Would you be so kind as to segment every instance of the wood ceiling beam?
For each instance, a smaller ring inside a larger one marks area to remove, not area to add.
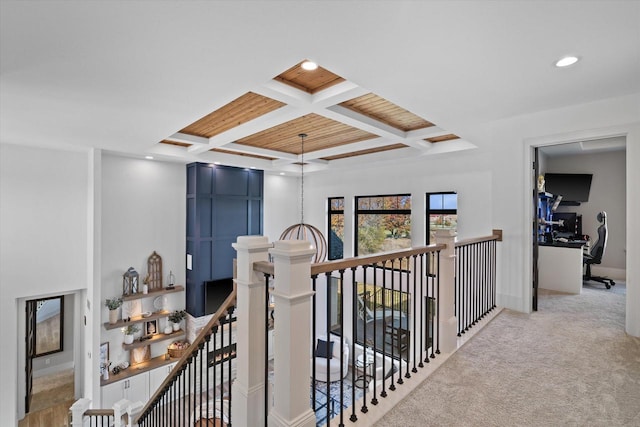
[[[288,162],[295,162],[299,161],[299,157],[296,155],[283,152],[245,145],[234,143],[229,143],[222,147],[226,150],[242,153],[252,154],[279,159],[282,159]],[[211,147],[214,148],[219,148],[217,147]]]

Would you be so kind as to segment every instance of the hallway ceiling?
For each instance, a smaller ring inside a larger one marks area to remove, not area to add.
[[[307,172],[386,161],[400,161],[491,146],[490,123],[506,118],[640,92],[640,2],[339,2],[220,1],[216,2],[35,2],[3,1],[0,5],[0,142],[59,147],[94,147],[131,156],[153,155],[156,159],[185,162],[200,161],[297,173],[302,160],[299,133],[306,133],[304,163]],[[565,69],[555,68],[554,61],[567,54],[577,54],[582,61]],[[298,65],[306,58],[321,65],[315,72],[302,72]]]

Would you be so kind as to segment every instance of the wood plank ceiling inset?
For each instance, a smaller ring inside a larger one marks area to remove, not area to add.
[[[274,80],[278,81],[304,91],[308,93],[313,94],[339,83],[345,81],[345,79],[335,74],[320,66],[315,70],[305,70],[300,66],[304,61],[301,62],[275,77]]]
[[[378,136],[313,113],[312,113],[281,124],[236,141],[239,144],[256,147],[298,155],[301,154],[301,139],[298,135],[302,133],[308,134],[304,142],[304,152],[310,152],[335,147],[371,139]]]
[[[343,102],[338,105],[369,117],[405,132],[434,126],[434,124],[408,111],[373,93],[371,93]]]
[[[213,148],[215,149],[211,149],[208,151],[219,153],[235,155],[260,159],[269,160],[276,160],[276,158],[254,154],[240,152],[229,150],[222,149],[218,148]]]
[[[368,149],[347,153],[321,158],[321,160],[325,160],[328,161],[346,158],[358,156],[375,153],[387,151],[409,147],[407,145],[400,143],[396,144],[388,145],[386,146]]]
[[[203,117],[180,131],[182,133],[206,138],[210,138],[221,133],[282,107],[287,105],[281,102],[252,92],[248,92],[213,112]]]
[[[181,142],[169,140],[163,140],[159,143],[170,145],[184,147],[190,147],[192,144]]]
[[[458,139],[460,137],[454,134],[446,134],[448,135],[443,135],[435,137],[424,139],[427,141],[433,143],[448,141]]]

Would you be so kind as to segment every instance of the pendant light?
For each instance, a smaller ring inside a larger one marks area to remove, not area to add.
[[[307,136],[307,134],[302,133],[298,135],[301,139],[301,210],[301,218],[300,222],[289,227],[280,235],[280,240],[306,240],[310,242],[312,246],[316,249],[316,253],[313,259],[313,263],[317,263],[325,261],[327,256],[327,243],[325,238],[320,230],[312,225],[304,223],[304,140]]]

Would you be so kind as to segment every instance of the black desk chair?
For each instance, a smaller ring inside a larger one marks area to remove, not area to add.
[[[606,249],[608,233],[607,232],[607,227],[606,212],[603,211],[597,214],[597,220],[602,224],[597,228],[598,237],[591,249],[589,254],[583,254],[583,262],[586,266],[586,273],[583,277],[583,281],[594,281],[605,284],[606,288],[609,289],[616,283],[611,279],[598,276],[593,276],[591,273],[591,265],[596,264],[600,264],[604,255]]]

